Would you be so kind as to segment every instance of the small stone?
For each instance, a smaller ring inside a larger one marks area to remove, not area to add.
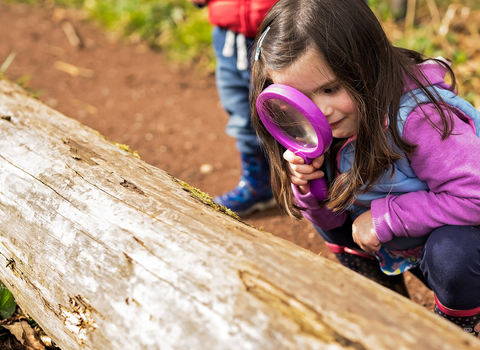
[[[212,172],[213,170],[213,166],[210,164],[202,164],[200,168],[200,172],[204,174],[208,174]]]

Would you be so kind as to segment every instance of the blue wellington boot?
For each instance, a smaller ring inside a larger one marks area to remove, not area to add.
[[[214,201],[232,210],[242,217],[246,216],[254,212],[268,209],[276,206],[276,202],[273,197],[270,182],[270,172],[268,163],[263,154],[251,155],[245,154],[241,154],[241,160],[242,174],[239,184],[232,190],[222,195],[215,197]]]

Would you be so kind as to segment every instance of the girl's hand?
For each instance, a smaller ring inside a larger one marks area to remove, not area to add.
[[[286,150],[283,155],[283,158],[289,162],[289,166],[290,180],[293,184],[297,186],[302,194],[306,194],[310,191],[309,182],[310,180],[317,179],[324,177],[324,173],[318,170],[322,165],[324,161],[324,155],[314,159],[311,164],[305,164],[303,158],[299,157],[289,150]]]
[[[371,253],[379,250],[382,244],[379,240],[374,229],[371,211],[369,210],[358,217],[354,222],[352,228],[352,233],[354,242],[358,244],[364,251],[370,254]]]

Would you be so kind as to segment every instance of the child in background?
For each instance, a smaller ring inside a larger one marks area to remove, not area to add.
[[[216,83],[221,103],[230,117],[226,128],[227,134],[236,139],[236,146],[241,156],[241,162],[242,174],[238,185],[232,190],[220,196],[213,198],[216,202],[229,208],[241,216],[246,216],[257,210],[263,210],[276,206],[271,190],[269,166],[263,152],[260,148],[259,141],[251,123],[251,114],[249,102],[250,84],[250,68],[249,49],[252,45],[258,27],[267,12],[277,0],[188,0],[200,7],[208,5],[210,22],[214,25],[213,34],[213,43],[216,59]]]
[[[364,2],[355,0],[280,0],[271,9],[260,27],[256,42],[257,55],[252,67],[252,107],[262,91],[271,84],[284,84],[303,92],[322,110],[332,129],[334,140],[329,150],[309,164],[282,146],[266,131],[255,109],[252,118],[253,125],[265,143],[271,165],[273,194],[286,213],[295,218],[303,216],[310,221],[342,264],[393,289],[402,288],[402,273],[409,270],[435,292],[435,312],[471,333],[478,334],[480,327],[480,132],[480,112],[455,94],[455,77],[447,61],[440,58],[428,59],[416,52],[392,46],[377,19]],[[329,186],[329,197],[320,203],[309,193],[309,180],[325,177]]]

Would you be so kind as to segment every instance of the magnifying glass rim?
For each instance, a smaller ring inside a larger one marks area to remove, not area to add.
[[[257,100],[256,104],[258,113],[265,127],[274,138],[285,147],[291,150],[294,149],[300,151],[295,153],[301,156],[303,155],[311,159],[315,158],[323,154],[325,150],[331,143],[333,139],[330,126],[324,114],[312,100],[298,90],[289,86],[281,84],[272,84],[262,91]],[[286,102],[298,110],[307,120],[311,124],[317,135],[318,139],[318,143],[316,147],[312,148],[305,148],[285,137],[285,135],[270,117],[263,112],[263,104],[270,99],[277,99]]]

